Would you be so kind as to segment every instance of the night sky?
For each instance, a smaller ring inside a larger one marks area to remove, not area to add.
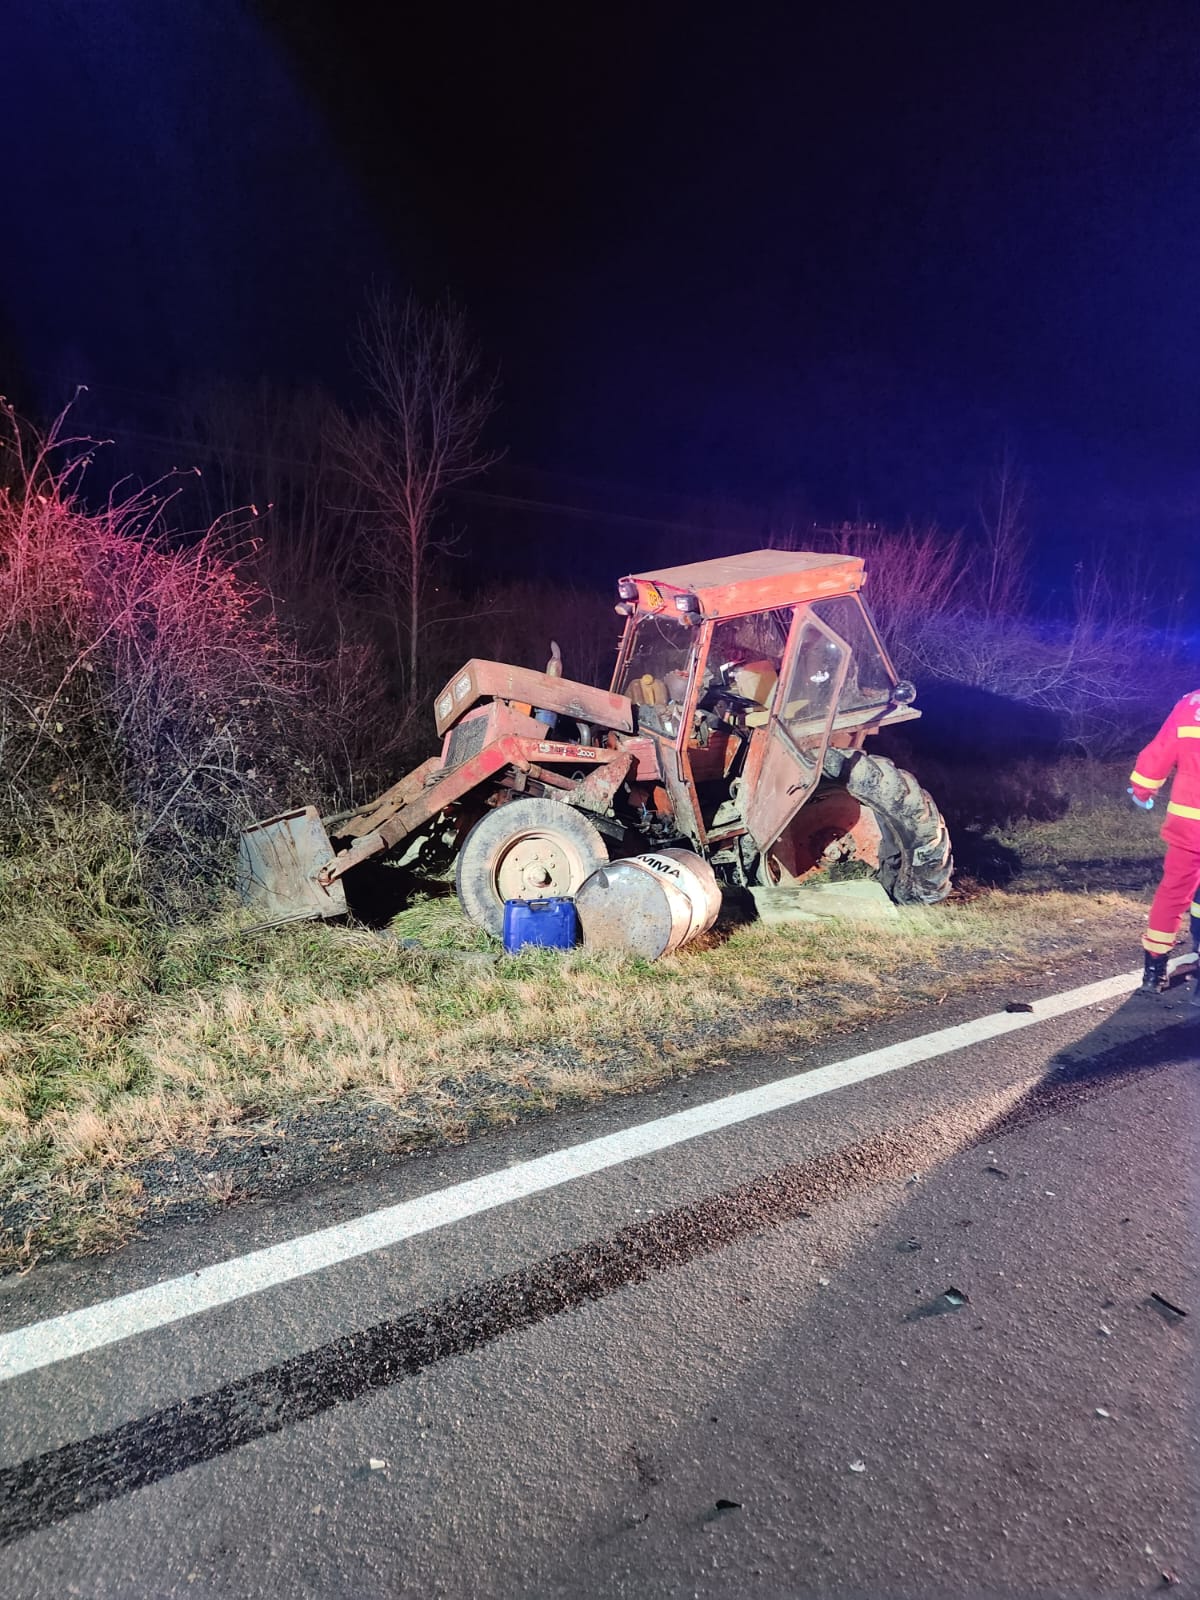
[[[0,72],[7,149],[0,279],[0,387],[46,405],[78,380],[130,397],[171,394],[202,375],[312,377],[345,391],[347,337],[370,277],[457,295],[502,374],[504,403],[495,428],[512,462],[621,486],[803,506],[819,517],[968,518],[990,465],[1006,446],[1029,474],[1036,531],[1076,552],[1096,539],[1196,540],[1200,341],[1200,14],[1194,5],[942,7],[672,7],[420,6],[304,0],[9,0]]]

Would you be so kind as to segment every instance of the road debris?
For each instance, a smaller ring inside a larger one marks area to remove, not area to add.
[[[1181,1318],[1188,1316],[1188,1312],[1156,1291],[1151,1291],[1149,1297],[1152,1302]]]
[[[1034,1009],[1032,1003],[1021,1001],[1010,1001],[1005,1004],[1005,1013],[1032,1013]]]
[[[1007,1179],[1010,1175],[1007,1171],[994,1164],[990,1164],[984,1169],[987,1174],[996,1176],[1003,1179]]]
[[[916,1307],[907,1313],[904,1319],[910,1322],[960,1309],[970,1303],[969,1294],[951,1285],[932,1300]]]
[[[856,1473],[864,1473],[866,1470],[866,1463],[859,1459],[849,1463],[849,1471]]]
[[[1112,1332],[1111,1328],[1104,1324],[1100,1324],[1098,1328],[1098,1332],[1101,1336],[1110,1337]]]
[[[921,1242],[913,1236],[899,1242],[896,1248],[900,1252],[913,1252],[920,1251],[923,1247]]]
[[[1111,1417],[1111,1413],[1106,1409],[1102,1407],[1095,1407],[1095,1414],[1097,1417],[1107,1419]]]
[[[718,1498],[714,1503],[712,1508],[704,1513],[700,1520],[699,1526],[708,1532],[716,1522],[731,1512],[742,1509],[741,1503],[727,1498]]]

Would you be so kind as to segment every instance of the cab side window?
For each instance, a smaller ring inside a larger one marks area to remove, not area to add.
[[[753,705],[769,710],[775,693],[791,618],[790,611],[773,611],[724,620],[715,627],[708,659],[709,687],[718,691],[723,688]]]

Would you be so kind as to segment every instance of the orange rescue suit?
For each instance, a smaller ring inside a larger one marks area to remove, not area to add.
[[[1139,754],[1129,782],[1139,800],[1150,798],[1162,787],[1174,768],[1175,778],[1162,832],[1165,841],[1200,850],[1200,690],[1182,698],[1168,716],[1157,734]]]
[[[1181,918],[1190,903],[1194,920],[1200,907],[1200,690],[1180,699],[1152,741],[1140,753],[1130,780],[1133,793],[1141,801],[1158,793],[1174,769],[1175,777],[1161,835],[1167,845],[1163,876],[1150,909],[1143,945],[1148,955],[1159,958],[1168,954],[1175,944]]]

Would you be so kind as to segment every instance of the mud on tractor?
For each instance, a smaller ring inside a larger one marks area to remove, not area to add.
[[[500,934],[505,900],[570,896],[609,858],[680,844],[701,854],[724,882],[745,887],[799,881],[842,862],[864,862],[895,902],[937,902],[949,893],[952,865],[947,825],[914,777],[863,746],[878,729],[917,717],[913,686],[898,679],[860,595],[866,577],[861,559],[837,555],[765,550],[625,577],[618,585],[624,627],[610,690],[570,681],[555,658],[546,673],[481,659],[469,660],[434,700],[441,750],[366,806],[324,821],[311,806],[257,824],[242,835],[238,874],[244,898],[269,921],[338,916],[348,910],[343,879],[367,859],[383,855],[434,875],[454,865],[457,892],[466,914],[490,932]]]

